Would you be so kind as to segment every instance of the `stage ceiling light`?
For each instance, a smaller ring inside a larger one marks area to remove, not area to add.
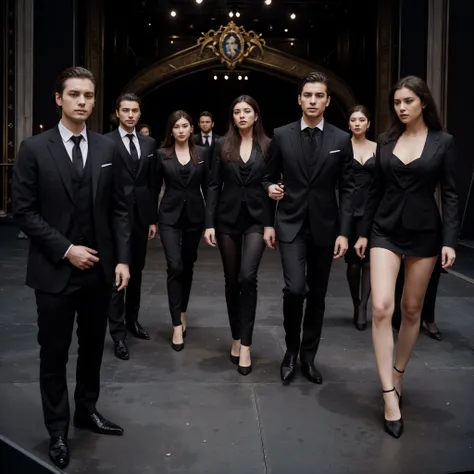
[[[170,13],[170,14],[172,17],[176,17],[177,15],[176,11],[172,10]]]
[[[292,13],[290,16],[290,17],[293,21],[296,17],[295,13]]]

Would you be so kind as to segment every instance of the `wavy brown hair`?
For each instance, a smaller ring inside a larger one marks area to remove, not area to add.
[[[222,150],[222,157],[224,161],[238,162],[240,159],[240,147],[242,139],[238,129],[235,125],[233,114],[236,105],[243,102],[247,103],[254,111],[257,115],[258,119],[253,126],[253,141],[258,144],[265,158],[267,157],[270,140],[264,131],[260,109],[255,99],[247,95],[241,95],[234,100],[231,105],[230,110],[229,128],[224,137],[224,144]]]
[[[172,133],[173,128],[177,121],[183,118],[188,121],[191,127],[193,126],[192,119],[190,115],[185,111],[181,110],[177,110],[171,114],[168,120],[166,129],[166,133],[164,141],[162,147],[164,150],[164,159],[171,159],[175,151],[175,139]],[[200,156],[193,139],[193,134],[191,131],[188,141],[190,156],[192,161],[196,167],[199,162]]]
[[[397,90],[404,88],[410,89],[421,101],[424,106],[422,113],[424,122],[430,130],[442,131],[444,128],[438,113],[437,108],[431,93],[426,83],[420,78],[416,76],[408,76],[399,80],[392,90],[389,97],[389,105],[391,112],[391,123],[387,131],[380,135],[380,141],[383,143],[398,139],[405,130],[406,126],[399,119],[394,107],[394,96]]]

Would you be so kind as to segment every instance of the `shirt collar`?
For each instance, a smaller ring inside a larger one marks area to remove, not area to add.
[[[71,138],[71,137],[76,135],[63,125],[61,121],[60,121],[58,125],[59,132],[64,143],[68,142]],[[84,127],[82,131],[78,135],[82,136],[84,141],[87,143],[87,132],[85,124]]]
[[[118,130],[119,130],[120,135],[122,139],[127,135],[130,134],[120,126],[119,126]],[[138,139],[135,128],[134,128],[133,132],[131,132],[134,136],[134,137]]]
[[[212,138],[212,129],[207,135],[203,132],[201,130],[201,133],[202,137],[206,137],[206,136],[210,138]]]
[[[306,130],[304,129],[309,128],[309,126],[305,121],[303,117],[301,119],[301,130]],[[324,125],[324,117],[315,128],[319,128],[322,132],[323,131]]]

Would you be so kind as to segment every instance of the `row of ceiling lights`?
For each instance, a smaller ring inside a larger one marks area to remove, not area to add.
[[[241,16],[240,12],[236,11],[238,12],[229,11],[228,15],[232,18],[235,15],[237,18]],[[175,17],[177,16],[177,12],[176,10],[172,10],[170,13],[171,17]],[[295,13],[291,13],[290,15],[290,19],[294,20],[296,19],[296,15]],[[265,4],[268,5],[272,4],[272,0],[265,0]],[[196,0],[196,3],[200,4],[201,2],[202,4],[203,0]]]
[[[265,5],[271,5],[272,1],[273,0],[264,0]],[[199,4],[203,3],[203,0],[196,0],[196,3]]]
[[[236,77],[238,78],[237,79],[241,81],[242,80],[248,81],[247,80],[250,78],[246,75],[244,76],[240,75]],[[229,74],[228,76],[227,74],[223,76],[225,80],[229,80]],[[216,75],[213,76],[214,80],[218,80],[218,76]]]

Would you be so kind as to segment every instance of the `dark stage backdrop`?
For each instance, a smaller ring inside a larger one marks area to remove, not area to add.
[[[274,128],[299,119],[302,115],[297,100],[298,89],[296,84],[259,72],[250,72],[248,81],[239,80],[232,74],[229,80],[225,80],[221,77],[217,80],[213,80],[213,74],[209,71],[203,71],[177,80],[158,89],[143,98],[142,112],[142,122],[148,123],[152,128],[153,136],[159,143],[163,139],[167,120],[171,112],[182,108],[193,116],[196,131],[200,111],[207,110],[213,114],[215,122],[215,132],[222,135],[227,129],[229,121],[229,108],[233,100],[240,95],[245,94],[252,96],[260,105],[264,128],[271,137]],[[337,104],[337,100],[335,97],[326,112],[326,118],[333,124],[347,130],[346,122],[342,113]]]

